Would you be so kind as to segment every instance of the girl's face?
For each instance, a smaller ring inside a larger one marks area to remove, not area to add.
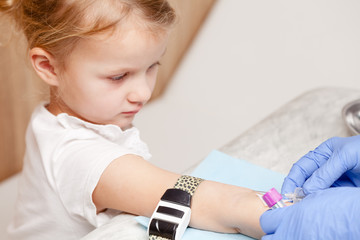
[[[90,122],[98,124],[113,124],[118,126],[123,129],[131,127],[132,122],[136,114],[150,98],[155,85],[160,60],[165,51],[168,36],[167,32],[161,32],[158,36],[141,27],[135,24],[128,24],[119,31],[110,36],[106,35],[100,35],[94,38],[84,40],[80,41],[71,54],[66,59],[66,66],[64,71],[59,74],[58,92],[52,97],[48,109],[55,115],[59,113],[64,112]]]

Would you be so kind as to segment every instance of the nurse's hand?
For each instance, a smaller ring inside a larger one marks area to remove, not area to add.
[[[294,164],[284,181],[282,189],[283,194],[293,192],[296,187],[303,187],[304,193],[307,194],[323,189],[329,188],[331,186],[347,186],[360,187],[360,135],[346,138],[334,137],[324,142],[313,151],[311,151]]]
[[[356,240],[360,239],[360,188],[348,187],[330,188],[310,194],[301,201],[291,206],[267,211],[260,217],[260,223],[263,230],[267,235],[263,236],[262,240],[310,240],[333,239],[339,239]]]

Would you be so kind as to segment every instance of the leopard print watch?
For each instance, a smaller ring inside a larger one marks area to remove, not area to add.
[[[191,211],[190,208],[191,203],[191,199],[197,188],[203,180],[203,179],[186,175],[182,175],[177,181],[173,189],[169,189],[165,192],[154,213],[150,221],[149,228],[149,240],[176,240],[180,239],[188,224],[189,224]],[[175,219],[174,223],[170,220],[166,219],[167,217],[170,219]]]

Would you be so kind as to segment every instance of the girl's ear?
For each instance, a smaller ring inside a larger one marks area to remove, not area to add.
[[[56,63],[56,62],[52,55],[50,54],[46,51],[41,48],[35,47],[35,48],[31,49],[29,53],[31,62],[35,71],[39,76],[42,79],[49,85],[52,86],[58,86],[59,84],[59,78],[55,71]]]

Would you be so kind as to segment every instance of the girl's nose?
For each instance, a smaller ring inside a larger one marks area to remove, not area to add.
[[[146,78],[145,76],[144,78],[138,79],[139,80],[133,82],[133,85],[128,95],[128,100],[133,103],[139,103],[144,104],[150,99],[153,89],[153,87]]]

